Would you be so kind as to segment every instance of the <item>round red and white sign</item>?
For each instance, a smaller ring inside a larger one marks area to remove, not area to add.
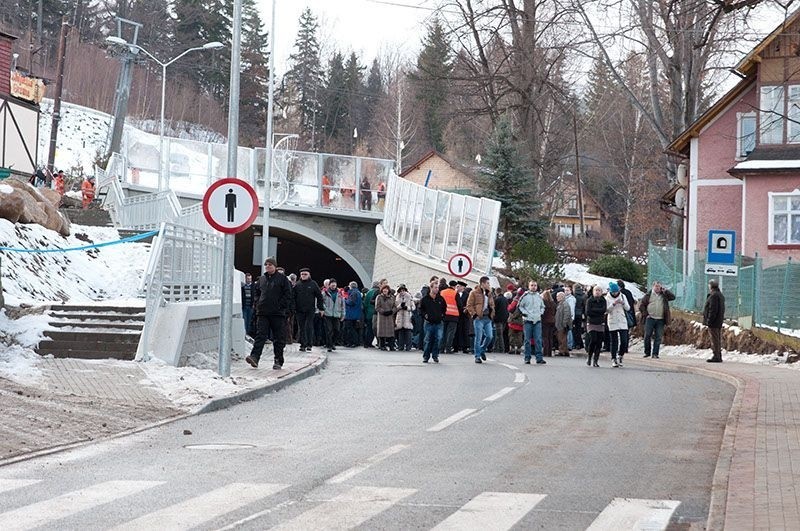
[[[466,277],[472,270],[473,264],[469,256],[463,253],[459,253],[452,256],[448,262],[448,269],[453,276],[460,278]]]
[[[259,204],[255,190],[245,181],[234,178],[226,178],[215,182],[208,189],[204,195],[202,206],[205,218],[212,227],[221,232],[231,234],[239,233],[251,226],[258,213]]]

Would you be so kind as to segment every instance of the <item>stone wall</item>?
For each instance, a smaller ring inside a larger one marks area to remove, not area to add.
[[[186,326],[186,330],[180,354],[179,366],[185,366],[187,363],[188,356],[197,352],[207,352],[218,351],[219,347],[219,334],[220,320],[218,317],[189,320]]]

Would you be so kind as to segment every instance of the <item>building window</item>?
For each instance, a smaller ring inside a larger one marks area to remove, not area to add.
[[[789,96],[788,103],[787,121],[788,125],[787,130],[788,142],[793,143],[800,143],[800,85],[793,85],[788,87],[788,92]]]
[[[770,244],[782,245],[796,245],[800,244],[800,190],[790,194],[770,193]]]
[[[571,209],[577,209],[577,198],[573,197],[574,198],[569,199],[568,204],[568,208]]]
[[[783,143],[784,94],[784,86],[765,86],[761,87],[760,110],[760,142],[763,144],[778,144]]]
[[[558,224],[557,227],[559,236],[563,237],[572,238],[575,236],[575,224]]]
[[[737,147],[737,157],[742,159],[747,157],[754,149],[756,144],[756,117],[755,113],[739,113],[738,118]]]

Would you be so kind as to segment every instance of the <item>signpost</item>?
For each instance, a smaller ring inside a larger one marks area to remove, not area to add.
[[[473,265],[470,257],[463,253],[457,253],[452,256],[448,262],[448,271],[454,276],[460,278],[466,277],[472,270]]]
[[[738,267],[736,264],[736,231],[711,229],[708,233],[708,238],[707,257],[705,269],[705,274],[709,275],[732,276],[738,276]]]
[[[250,227],[257,216],[259,205],[255,190],[245,181],[234,178],[227,178],[214,182],[204,195],[202,206],[204,215],[209,224],[215,229],[226,234],[236,234]]]

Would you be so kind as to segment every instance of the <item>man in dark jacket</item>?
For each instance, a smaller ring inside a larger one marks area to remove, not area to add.
[[[420,300],[420,313],[424,321],[423,363],[427,363],[431,356],[436,364],[439,362],[439,352],[443,334],[443,322],[447,309],[447,305],[444,299],[439,293],[439,285],[431,282],[428,294]]]
[[[298,326],[298,332],[301,352],[306,351],[311,351],[314,337],[314,320],[315,308],[320,313],[324,312],[324,306],[321,291],[317,283],[310,277],[310,268],[302,268],[300,271],[300,278],[295,285],[293,289],[293,296],[294,304]]]
[[[248,272],[245,275],[245,282],[241,287],[241,294],[242,312],[246,336],[255,336],[255,328],[253,325],[253,311],[255,303],[255,284],[253,283],[252,274]]]
[[[576,349],[581,349],[585,348],[583,341],[583,324],[586,299],[583,288],[580,284],[576,283],[573,287],[573,292],[575,299],[575,313],[573,323],[573,347]]]
[[[492,346],[492,352],[499,353],[506,353],[506,348],[504,339],[509,315],[508,308],[509,300],[503,294],[502,290],[498,288],[495,293],[494,342]]]
[[[624,281],[619,278],[616,282],[620,289],[621,295],[625,297],[629,305],[629,309],[626,313],[626,318],[628,321],[629,334],[623,336],[619,346],[619,354],[623,355],[628,353],[630,336],[630,329],[634,327],[636,323],[635,310],[635,303],[633,295],[631,291],[627,289]]]
[[[659,350],[664,329],[670,322],[670,315],[669,302],[675,300],[675,295],[663,286],[659,281],[655,281],[652,288],[642,299],[639,305],[640,312],[644,323],[644,357],[647,358],[651,356],[655,359],[659,359]]]
[[[709,293],[706,300],[703,312],[703,324],[707,326],[711,339],[713,356],[707,362],[717,363],[722,362],[721,349],[721,332],[725,311],[725,299],[719,288],[719,282],[715,279],[709,280]]]
[[[257,368],[268,333],[271,331],[273,344],[274,356],[273,370],[280,370],[284,362],[283,350],[285,346],[286,318],[287,312],[292,306],[292,290],[290,282],[285,275],[277,271],[277,261],[271,257],[265,260],[265,274],[258,279],[258,298],[256,304],[257,326],[257,332],[252,351],[245,361],[253,367]]]

